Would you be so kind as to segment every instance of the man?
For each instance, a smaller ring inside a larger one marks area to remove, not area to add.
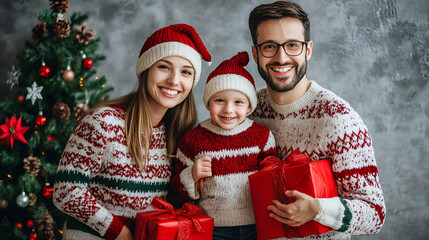
[[[297,191],[287,191],[286,195],[297,198],[295,202],[285,205],[276,200],[268,208],[272,217],[285,224],[292,226],[299,226],[309,221],[314,220],[335,230],[318,236],[308,236],[304,239],[350,239],[351,235],[372,234],[379,232],[384,222],[385,214],[385,207],[383,195],[379,180],[372,142],[368,129],[353,108],[345,101],[330,91],[325,89],[313,81],[309,81],[306,75],[307,61],[311,58],[313,46],[310,36],[310,24],[307,14],[298,4],[288,1],[280,1],[269,4],[264,4],[257,7],[249,14],[249,25],[253,42],[252,52],[261,77],[266,81],[267,87],[258,91],[258,106],[251,116],[255,121],[269,127],[275,136],[279,158],[283,160],[290,152],[297,149],[306,154],[315,162],[323,158],[332,158],[332,168],[340,197],[317,199]]]

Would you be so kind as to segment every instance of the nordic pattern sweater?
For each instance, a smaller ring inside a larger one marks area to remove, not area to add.
[[[73,217],[68,219],[64,233],[64,239],[99,239],[104,236],[110,239],[115,239],[125,224],[129,225],[139,212],[154,210],[149,206],[153,198],[158,197],[165,198],[171,176],[171,160],[166,157],[165,127],[162,123],[153,128],[148,164],[144,169],[139,169],[130,154],[127,147],[124,127],[125,119],[125,109],[120,107],[107,107],[98,110],[92,114],[85,117],[72,134],[66,146],[58,167],[53,199],[54,204],[62,211]]]
[[[180,164],[174,169],[173,180],[173,184],[183,195],[191,200],[198,200],[199,205],[206,214],[214,218],[215,226],[239,226],[243,225],[254,224],[255,222],[248,180],[248,175],[255,173],[259,168],[259,162],[269,155],[276,156],[274,137],[269,129],[246,118],[245,121],[233,129],[229,130],[225,130],[217,126],[213,125],[211,119],[201,122],[196,128],[186,133],[180,142],[176,157],[180,160]],[[192,175],[192,169],[194,161],[204,156],[209,156],[212,160],[212,176],[204,180],[203,186],[200,192],[196,188]]]
[[[332,158],[332,168],[340,197],[319,200],[321,208],[315,220],[336,230],[317,236],[309,236],[302,239],[350,239],[351,235],[370,234],[379,232],[384,222],[386,210],[382,191],[379,181],[379,177],[370,133],[360,117],[346,101],[312,81],[310,87],[303,97],[290,104],[284,105],[278,105],[272,101],[267,89],[258,90],[258,106],[250,117],[256,122],[263,124],[271,129],[276,139],[278,157],[282,160],[294,150],[298,149],[315,161],[324,158]]]

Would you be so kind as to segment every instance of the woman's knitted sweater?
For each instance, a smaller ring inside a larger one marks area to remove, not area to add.
[[[303,239],[349,239],[351,235],[370,234],[379,232],[384,222],[385,214],[385,206],[382,189],[380,185],[377,167],[370,133],[360,117],[348,103],[333,93],[321,87],[316,82],[312,82],[306,94],[293,103],[285,105],[279,105],[273,102],[266,88],[258,91],[258,106],[250,117],[256,122],[263,124],[271,129],[276,139],[278,157],[282,160],[294,150],[298,149],[310,157],[314,161],[324,158],[332,158],[332,168],[339,192],[339,198],[319,199],[321,208],[315,220],[336,230],[328,233],[316,236],[309,236]]]
[[[250,194],[250,189],[248,181],[248,175],[255,173],[259,168],[259,162],[269,155],[275,156],[275,144],[274,137],[269,129],[246,118],[245,121],[233,129],[229,130],[225,130],[217,126],[213,125],[211,119],[204,121],[195,128],[187,133],[180,142],[177,157],[181,163],[174,170],[173,184],[184,196],[194,200],[199,199],[199,205],[206,214],[214,218],[215,226],[236,226],[254,224],[255,222]],[[192,175],[192,169],[194,161],[204,156],[209,156],[212,160],[212,177],[206,178],[200,193],[196,187]]]
[[[137,212],[152,210],[150,204],[153,198],[166,196],[171,175],[171,162],[166,155],[165,128],[162,123],[153,128],[148,164],[144,169],[139,169],[129,152],[127,147],[124,127],[126,110],[122,107],[104,107],[85,117],[72,134],[67,144],[59,164],[57,172],[57,178],[54,188],[53,202],[59,209],[73,217],[68,219],[64,233],[64,239],[99,239],[103,236],[109,239],[115,239],[121,230],[123,225],[129,225],[136,216]]]

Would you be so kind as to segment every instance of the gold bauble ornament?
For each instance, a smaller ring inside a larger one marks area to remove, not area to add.
[[[68,65],[67,69],[62,72],[62,79],[66,82],[70,82],[74,80],[75,75],[73,71],[71,70],[69,66]]]

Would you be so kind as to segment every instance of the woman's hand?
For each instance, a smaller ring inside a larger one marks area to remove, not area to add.
[[[212,176],[211,159],[210,157],[206,156],[203,157],[196,160],[193,166],[192,173],[193,178],[194,182],[197,182],[199,179]]]
[[[309,221],[313,220],[318,213],[319,209],[319,201],[316,199],[310,196],[295,190],[291,191],[286,191],[286,196],[296,198],[295,202],[288,204],[281,204],[278,200],[274,200],[272,205],[268,206],[268,210],[271,212],[269,215],[278,221],[282,223],[293,227],[297,227]]]
[[[133,237],[130,230],[129,230],[127,226],[124,225],[121,231],[117,237],[116,240],[133,240]]]

